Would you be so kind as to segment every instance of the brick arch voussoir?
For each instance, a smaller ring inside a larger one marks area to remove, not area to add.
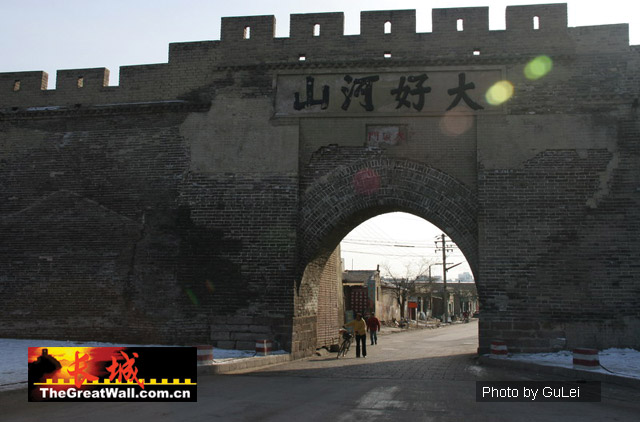
[[[301,198],[299,233],[301,271],[312,260],[330,254],[344,236],[359,224],[374,216],[387,212],[400,211],[408,212],[428,220],[446,232],[460,248],[469,262],[473,272],[477,275],[478,257],[478,237],[477,224],[478,202],[475,193],[460,181],[432,167],[411,161],[386,158],[374,158],[339,167],[314,182],[303,194]],[[362,172],[371,179],[371,186],[358,188],[357,178]],[[374,183],[377,177],[379,184]]]

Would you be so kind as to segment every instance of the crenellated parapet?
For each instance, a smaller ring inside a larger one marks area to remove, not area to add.
[[[275,38],[275,16],[222,17],[220,41],[170,43],[168,63],[120,67],[119,86],[108,86],[109,70],[104,68],[59,70],[56,76],[56,90],[48,90],[48,75],[44,72],[0,73],[0,108],[78,104],[95,104],[182,99],[194,91],[210,84],[212,73],[223,69],[261,67],[297,69],[363,64],[367,66],[448,65],[500,64],[527,60],[535,55],[570,56],[585,54],[616,54],[629,52],[627,24],[567,28],[567,4],[511,6],[506,8],[506,30],[489,31],[489,8],[483,7],[432,9],[432,33],[416,33],[416,10],[361,11],[360,35],[344,35],[344,13],[292,14],[290,21],[290,37]]]

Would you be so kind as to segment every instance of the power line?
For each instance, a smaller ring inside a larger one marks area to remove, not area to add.
[[[381,240],[358,238],[346,238],[341,241],[344,243],[357,244],[361,244],[374,246],[378,245],[383,246],[393,246],[400,245],[403,247],[411,246],[409,247],[424,248],[435,249],[435,246],[429,246],[429,244],[425,242],[408,241],[398,240],[400,239],[392,240]]]
[[[384,257],[391,256],[397,257],[418,258],[423,258],[424,256],[425,255],[405,254],[394,254],[384,253],[372,252],[354,251],[350,250],[342,249],[342,252],[349,253],[360,254],[371,255],[375,255]]]
[[[401,242],[381,242],[359,241],[344,240],[340,243],[368,246],[375,247],[401,247],[406,248],[427,249],[435,249],[435,246],[424,246]]]

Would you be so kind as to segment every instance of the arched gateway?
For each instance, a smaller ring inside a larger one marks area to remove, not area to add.
[[[567,28],[566,4],[507,7],[505,31],[488,30],[488,8],[433,9],[431,33],[415,33],[415,10],[362,12],[360,35],[344,35],[342,13],[291,15],[290,38],[274,38],[274,16],[223,18],[220,41],[170,44],[168,63],[120,68],[120,86],[107,86],[107,68],[58,70],[55,90],[48,89],[48,74],[36,71],[0,73],[0,336],[213,345],[229,348],[253,348],[257,339],[272,339],[295,356],[309,355],[317,345],[318,315],[332,309],[340,281],[332,254],[345,233],[368,218],[390,211],[408,211],[437,225],[458,244],[471,265],[479,290],[481,313],[479,332],[481,352],[495,339],[505,340],[511,351],[543,351],[567,347],[640,347],[640,266],[640,147],[638,118],[640,50],[628,42],[628,25]]]
[[[378,158],[358,161],[351,164],[337,167],[315,181],[302,195],[299,229],[300,249],[300,262],[305,268],[296,297],[296,318],[304,322],[294,330],[294,346],[311,342],[322,337],[318,332],[334,329],[339,318],[327,318],[322,311],[328,296],[341,296],[340,292],[331,292],[331,287],[323,284],[324,278],[335,270],[330,261],[339,243],[349,231],[370,218],[387,212],[402,211],[419,216],[442,228],[458,245],[468,260],[473,271],[477,272],[477,199],[472,191],[465,185],[444,173],[420,163],[388,158]]]

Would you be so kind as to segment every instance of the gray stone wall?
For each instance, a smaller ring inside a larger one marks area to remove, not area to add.
[[[317,333],[316,348],[338,344],[339,338],[337,328],[344,324],[344,302],[342,282],[342,269],[340,251],[338,247],[330,256],[323,270],[319,285],[317,311]]]

